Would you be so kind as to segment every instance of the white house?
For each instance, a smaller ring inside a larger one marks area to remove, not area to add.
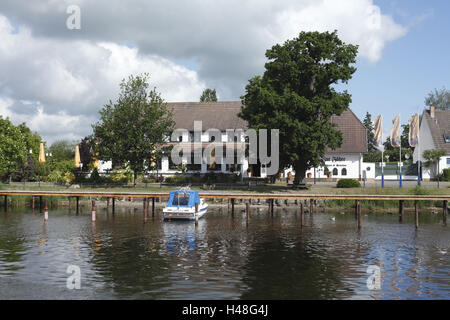
[[[424,110],[421,119],[419,130],[419,144],[415,149],[413,155],[413,161],[417,162],[419,159],[422,163],[422,179],[428,179],[436,177],[437,168],[427,168],[423,166],[424,159],[423,156],[423,151],[432,149],[437,150],[442,149],[446,151],[446,155],[440,158],[439,165],[439,173],[442,173],[442,170],[446,168],[450,168],[450,110],[436,110],[433,106],[428,110]]]

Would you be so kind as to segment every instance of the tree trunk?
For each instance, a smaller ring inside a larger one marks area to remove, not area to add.
[[[300,163],[294,165],[295,176],[293,184],[296,185],[300,185],[298,184],[303,183],[305,176],[306,166]]]

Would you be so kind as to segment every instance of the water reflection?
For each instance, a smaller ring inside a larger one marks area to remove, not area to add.
[[[448,253],[450,238],[447,228],[442,226],[438,216],[429,216],[421,222],[421,227],[417,232],[406,214],[402,225],[394,215],[374,214],[364,217],[363,228],[358,231],[352,211],[346,214],[324,213],[305,214],[303,227],[298,211],[294,207],[275,210],[273,218],[265,209],[252,209],[249,221],[244,211],[236,210],[234,217],[222,209],[213,209],[196,225],[192,222],[163,222],[159,213],[145,221],[141,210],[119,209],[114,215],[103,210],[97,211],[97,221],[92,224],[89,210],[73,216],[64,210],[49,211],[49,222],[43,223],[42,214],[17,210],[0,216],[0,279],[2,286],[19,298],[71,298],[180,299],[402,299],[408,298],[431,299],[448,299],[450,295],[450,263]],[[67,265],[79,265],[82,275],[81,290],[76,292],[65,289]],[[366,283],[368,277],[367,268],[373,264],[381,268],[381,290],[368,290]],[[0,290],[0,298],[5,298],[6,291]]]

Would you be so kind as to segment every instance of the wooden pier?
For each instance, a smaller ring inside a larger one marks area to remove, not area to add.
[[[303,201],[309,200],[309,214],[313,213],[316,200],[355,200],[355,218],[359,229],[362,225],[361,210],[361,200],[376,200],[399,201],[399,222],[402,222],[404,210],[404,201],[414,201],[415,215],[415,225],[418,229],[418,220],[419,214],[418,205],[419,201],[443,201],[443,209],[442,218],[445,226],[447,221],[449,195],[363,195],[359,194],[355,195],[306,194],[294,193],[247,193],[225,192],[210,192],[199,192],[200,197],[208,199],[228,199],[228,209],[234,216],[234,210],[236,199],[248,200],[245,205],[247,219],[250,219],[250,202],[255,199],[260,199],[267,200],[269,213],[273,215],[274,200],[300,200],[300,208],[303,226],[304,205]],[[45,197],[45,208],[47,211],[47,198],[52,197],[69,197],[69,211],[72,205],[72,198],[76,198],[76,212],[79,213],[79,199],[86,197],[99,197],[107,198],[107,209],[112,201],[112,208],[113,214],[115,209],[115,198],[139,198],[143,199],[143,206],[146,220],[150,204],[150,199],[152,199],[152,217],[155,213],[155,199],[168,198],[170,192],[130,192],[126,191],[122,192],[116,191],[59,191],[13,190],[0,190],[0,194],[4,199],[4,208],[7,209],[8,197],[15,196],[31,196],[33,209],[35,198],[39,196],[39,207],[42,208],[43,198]],[[92,202],[93,212],[93,221],[95,221],[95,201]]]

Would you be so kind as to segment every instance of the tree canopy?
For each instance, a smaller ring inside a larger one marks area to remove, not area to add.
[[[200,98],[200,102],[216,102],[218,101],[216,93],[216,91],[217,90],[208,88],[204,90]]]
[[[33,132],[23,123],[17,126],[16,126],[7,118],[5,119],[0,116],[0,179],[3,179],[14,174],[21,177],[23,176],[23,172],[27,165],[32,164],[33,160],[36,161],[39,153],[39,145],[41,141],[41,137],[37,133]],[[30,149],[33,153],[29,153]]]
[[[132,74],[127,81],[123,80],[120,86],[121,91],[116,102],[111,101],[100,110],[100,120],[93,127],[92,146],[94,154],[98,154],[99,159],[110,160],[116,163],[126,163],[134,173],[135,184],[137,173],[141,172],[150,165],[150,159],[155,156],[155,151],[164,143],[168,133],[172,131],[174,124],[172,114],[156,89],[149,90],[148,74],[134,76]]]
[[[438,90],[439,89],[434,89],[434,91],[430,92],[426,98],[425,99],[425,104],[428,106],[433,106],[437,108],[438,109],[446,110],[450,110],[450,90],[446,90],[444,86],[442,89]]]
[[[357,46],[343,43],[338,37],[336,32],[301,32],[298,37],[287,41],[283,45],[277,44],[265,52],[269,61],[265,65],[264,75],[251,78],[246,88],[246,94],[241,97],[243,105],[240,115],[243,119],[248,121],[250,127],[256,129],[279,129],[279,157],[280,169],[292,166],[296,173],[294,184],[298,184],[304,179],[305,171],[310,168],[323,164],[323,158],[327,147],[334,149],[339,147],[342,142],[342,134],[331,121],[331,115],[339,115],[348,108],[352,98],[346,91],[337,92],[333,86],[341,82],[346,83],[357,69],[352,65],[356,62]]]
[[[52,160],[57,162],[62,161],[74,160],[75,147],[74,144],[66,140],[59,140],[61,141],[57,141],[53,142],[48,151],[52,153]]]

